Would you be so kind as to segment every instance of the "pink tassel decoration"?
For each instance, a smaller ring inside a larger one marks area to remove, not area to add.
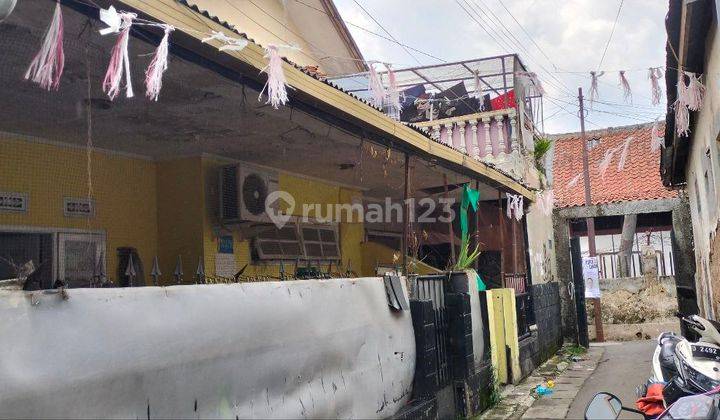
[[[662,97],[662,89],[660,85],[659,80],[663,75],[661,68],[654,68],[650,67],[648,73],[648,77],[651,83],[651,93],[652,105],[656,106],[659,105]]]
[[[686,136],[690,133],[689,126],[689,119],[690,121],[689,111],[687,103],[688,99],[687,86],[684,79],[684,76],[681,75],[678,80],[677,85],[677,98],[673,106],[675,113],[675,128],[678,136]]]
[[[524,214],[524,197],[518,193],[518,195],[512,194],[506,194],[507,198],[507,205],[506,214],[508,218],[512,218],[514,216],[515,219],[519,221]]]
[[[591,79],[591,84],[589,92],[590,108],[592,109],[593,102],[599,99],[598,88],[598,78],[605,74],[604,72],[600,72],[590,71]]]
[[[400,116],[402,109],[402,105],[400,99],[400,93],[397,82],[395,73],[392,70],[389,64],[385,64],[387,71],[389,88],[387,93],[389,106],[388,113],[391,117],[397,120],[400,120]]]
[[[146,88],[146,97],[151,100],[157,101],[162,87],[162,83],[163,73],[167,70],[168,66],[169,35],[175,28],[170,25],[164,25],[164,35],[146,72],[145,84]]]
[[[705,91],[705,87],[699,80],[701,76],[691,72],[684,71],[684,75],[688,76],[689,82],[685,91],[687,98],[685,102],[689,110],[694,111],[698,111],[702,106],[704,98]]]
[[[541,213],[546,216],[550,216],[554,208],[554,192],[551,188],[550,190],[542,191],[537,194],[537,200],[536,204]]]
[[[627,138],[626,139],[622,148],[622,151],[619,159],[618,162],[617,168],[618,172],[623,170],[626,164],[629,153],[630,144],[634,138],[632,136]]]
[[[64,28],[63,17],[60,2],[57,1],[53,17],[46,34],[40,50],[35,56],[26,72],[24,76],[25,80],[31,80],[36,83],[42,88],[47,90],[58,89],[65,62],[63,46]]]
[[[369,89],[372,94],[373,102],[376,107],[382,108],[385,96],[385,92],[382,84],[376,71],[374,67],[374,63],[369,63]]]
[[[270,44],[266,49],[265,58],[268,58],[268,65],[262,71],[268,75],[268,79],[263,89],[260,94],[259,99],[267,88],[268,99],[266,103],[269,103],[274,109],[278,109],[280,105],[284,105],[288,102],[287,85],[286,80],[282,66],[282,59],[280,55],[278,46]]]
[[[134,97],[131,78],[128,48],[129,34],[133,21],[136,15],[132,13],[119,13],[121,23],[119,28],[120,33],[111,54],[111,58],[108,67],[103,83],[103,91],[108,95],[111,100],[115,99],[119,93],[121,80],[124,72],[126,85],[126,97],[130,98]]]
[[[656,153],[662,148],[664,148],[664,138],[660,135],[659,124],[657,118],[653,124],[651,132],[651,152]]]
[[[632,103],[632,94],[630,85],[625,74],[625,73],[624,69],[623,71],[619,71],[619,75],[620,85],[623,91],[624,100],[628,103]]]

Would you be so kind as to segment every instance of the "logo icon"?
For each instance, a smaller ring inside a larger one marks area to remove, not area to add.
[[[265,210],[269,218],[278,229],[282,229],[290,219],[295,207],[295,201],[292,195],[285,191],[273,191],[266,197],[265,204]],[[285,211],[280,211],[281,203],[285,202]]]

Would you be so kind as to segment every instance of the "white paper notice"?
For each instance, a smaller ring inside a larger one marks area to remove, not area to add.
[[[234,254],[220,253],[215,254],[215,275],[218,276],[232,278],[238,271]]]
[[[583,271],[583,277],[585,284],[585,298],[600,298],[599,271],[597,257],[582,257]]]

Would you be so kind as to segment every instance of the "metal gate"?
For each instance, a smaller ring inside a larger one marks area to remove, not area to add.
[[[451,379],[448,351],[449,347],[448,323],[445,302],[445,286],[448,282],[448,277],[445,275],[429,275],[416,277],[415,289],[417,298],[421,300],[431,300],[433,305],[436,337],[436,352],[438,371],[438,387],[441,388],[449,384]]]

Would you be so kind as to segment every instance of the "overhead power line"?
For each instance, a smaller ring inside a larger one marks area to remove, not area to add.
[[[618,9],[608,40],[606,44],[597,69],[599,71],[601,67],[605,57],[607,51],[612,39],[615,30],[617,25],[622,8],[624,1],[625,0],[621,0]]]
[[[384,35],[380,34],[353,22],[343,19],[344,22],[348,25],[385,40],[396,44],[415,52],[436,60],[443,63],[447,63],[447,61],[432,54],[418,49]],[[302,0],[292,0],[297,3],[323,14],[330,16],[325,10],[316,7],[316,6],[309,4]]]
[[[393,40],[397,43],[401,44],[375,17],[364,7],[356,0],[353,0],[356,5],[366,14]],[[412,57],[418,64],[422,64],[420,60],[406,47],[402,46],[406,53]]]

